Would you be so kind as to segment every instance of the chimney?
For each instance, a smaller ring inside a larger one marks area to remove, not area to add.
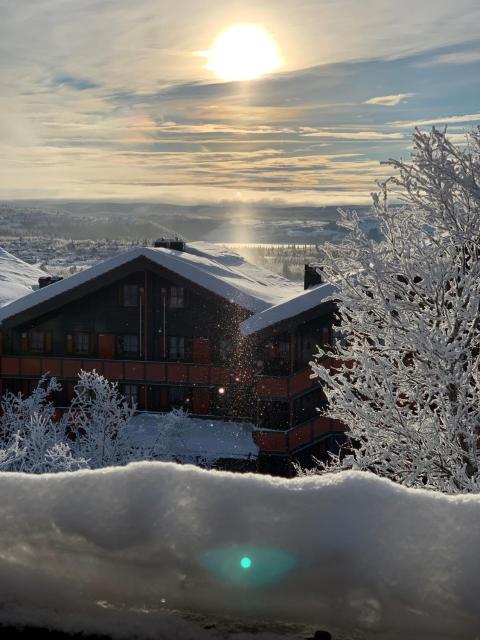
[[[321,274],[322,268],[319,266],[313,266],[309,264],[305,264],[304,279],[304,289],[306,290],[312,287],[323,283],[322,272]]]
[[[179,251],[181,252],[185,250],[185,242],[178,237],[172,238],[166,238],[162,237],[162,238],[155,240],[153,244],[154,248],[164,248]]]
[[[45,275],[47,276],[43,276],[39,277],[38,281],[38,285],[39,289],[43,288],[49,285],[59,281],[63,280],[63,276],[57,276]]]

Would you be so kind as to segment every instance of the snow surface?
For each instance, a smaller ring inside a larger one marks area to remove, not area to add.
[[[33,287],[38,285],[38,278],[47,274],[35,266],[31,265],[16,257],[0,247],[0,308],[32,292]]]
[[[275,619],[331,630],[334,638],[398,640],[475,640],[480,631],[480,553],[480,495],[450,496],[405,488],[366,473],[351,472],[290,480],[257,475],[207,471],[188,465],[145,462],[109,469],[50,475],[0,474],[1,531],[0,535],[0,623],[37,625],[84,633],[108,633],[120,638],[138,637],[183,640],[224,638],[219,627],[207,630],[195,623],[195,615],[215,623],[220,615],[242,621],[234,638],[277,638],[277,634],[251,635],[244,630],[260,621],[275,630]],[[240,567],[241,557],[247,556],[253,561],[248,571]],[[304,633],[287,636],[301,638],[314,635]]]
[[[134,446],[146,447],[150,448],[161,441],[169,458],[173,457],[180,461],[198,458],[212,463],[220,459],[241,459],[256,458],[258,454],[258,448],[254,442],[253,435],[254,425],[250,423],[241,423],[193,418],[188,417],[183,420],[174,422],[174,429],[170,428],[168,418],[164,414],[146,413],[138,413],[130,419],[127,427],[129,441]]]
[[[304,312],[319,306],[323,303],[333,299],[336,288],[332,285],[326,283],[308,289],[294,295],[266,309],[259,312],[248,318],[240,324],[240,328],[242,335],[247,336],[287,319],[292,318]]]
[[[164,267],[197,284],[253,312],[262,310],[295,292],[300,291],[300,286],[283,277],[251,264],[237,253],[231,250],[202,242],[190,243],[184,252],[161,248],[140,247],[122,253],[81,272],[32,293],[0,310],[0,321],[24,311],[102,275],[118,267],[143,256],[158,265]]]

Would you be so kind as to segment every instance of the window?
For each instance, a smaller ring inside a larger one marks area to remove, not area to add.
[[[138,400],[139,396],[138,389],[138,385],[130,384],[125,384],[123,390],[124,395],[127,401],[131,405],[138,405]]]
[[[232,341],[225,337],[221,337],[218,341],[218,354],[220,362],[227,362],[232,358],[233,348]]]
[[[272,339],[260,345],[258,354],[259,360],[262,364],[262,371],[264,374],[277,375],[287,375],[290,371],[290,339],[288,335],[283,335]]]
[[[319,415],[318,410],[323,408],[325,405],[325,398],[321,389],[315,389],[315,390],[299,398],[294,401],[294,423],[299,424]]]
[[[29,337],[29,350],[36,352],[47,352],[51,351],[51,333],[42,331],[31,331]]]
[[[184,287],[170,287],[170,294],[168,304],[169,308],[176,309],[180,308],[184,308],[185,306]]]
[[[191,389],[187,387],[170,387],[168,393],[169,400],[169,404],[171,408],[183,408],[188,409],[190,405],[191,401]]]
[[[123,335],[118,337],[118,350],[120,354],[125,355],[133,356],[137,357],[138,355],[139,338],[138,335],[132,334],[130,335]]]
[[[170,336],[169,339],[169,360],[184,360],[186,355],[185,346],[186,341],[184,337]]]
[[[259,427],[262,428],[277,430],[285,430],[289,428],[290,416],[290,410],[288,402],[265,401],[260,404],[259,419]]]
[[[124,284],[122,291],[123,295],[122,298],[122,302],[124,307],[137,307],[139,304],[139,286],[136,284]]]
[[[88,354],[90,350],[90,334],[86,333],[74,333],[73,336],[73,353],[78,354]]]

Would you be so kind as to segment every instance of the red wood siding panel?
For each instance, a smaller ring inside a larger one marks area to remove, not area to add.
[[[314,419],[314,437],[317,438],[327,433],[331,430],[331,422],[329,418],[325,417],[320,417],[320,416]]]
[[[210,361],[210,346],[208,338],[194,337],[192,346],[193,356],[193,362],[201,364],[208,364]]]
[[[107,379],[112,380],[122,380],[124,377],[123,363],[119,362],[110,362],[104,362],[104,375]]]
[[[20,360],[20,375],[33,376],[40,376],[42,372],[41,362],[40,358],[24,358]]]
[[[209,388],[195,387],[192,392],[192,412],[195,414],[209,414],[210,394]]]
[[[218,367],[212,367],[210,370],[210,382],[213,384],[218,384],[222,385],[228,383],[230,375],[230,371],[226,369]]]
[[[77,377],[78,373],[82,367],[82,360],[63,360],[63,376],[68,378],[72,378]]]
[[[58,359],[42,359],[42,369],[43,373],[49,372],[52,376],[61,377],[62,373],[61,361]]]
[[[164,364],[153,364],[151,363],[146,365],[146,379],[150,381],[155,381],[162,382],[166,380],[166,368]]]
[[[289,380],[286,376],[281,378],[261,378],[257,380],[256,387],[257,395],[261,398],[286,397],[289,395],[288,384]]]
[[[130,380],[145,380],[145,368],[143,363],[137,362],[129,362],[125,364],[125,379]]]
[[[209,383],[209,371],[208,367],[204,366],[195,366],[191,365],[189,368],[189,378],[191,382],[196,383]]]
[[[98,354],[100,358],[106,359],[110,359],[114,358],[115,354],[115,344],[116,336],[112,334],[98,334]]]
[[[188,382],[188,369],[186,365],[178,364],[168,364],[167,367],[167,376],[168,382]]]
[[[21,359],[14,357],[2,357],[0,362],[0,372],[3,376],[10,375],[15,375],[13,376],[19,375],[20,371],[20,367],[19,360]]]
[[[305,445],[312,441],[312,423],[310,422],[303,425],[301,425],[292,430],[288,434],[289,438],[288,439],[289,449],[292,450]]]
[[[338,420],[333,420],[332,418],[332,428],[331,426],[332,431],[340,431],[344,432],[348,429],[347,428],[345,424]]]
[[[284,432],[268,432],[256,431],[254,434],[254,440],[261,452],[287,452],[288,449],[287,444],[287,434]]]
[[[318,384],[318,380],[314,381],[315,380],[310,379],[311,372],[310,368],[305,370],[298,373],[291,377],[290,382],[290,394],[295,395],[301,392],[310,388],[315,382]]]
[[[103,373],[103,362],[99,360],[83,360],[82,363],[82,367],[84,371],[90,372],[94,370],[98,373],[101,374]]]

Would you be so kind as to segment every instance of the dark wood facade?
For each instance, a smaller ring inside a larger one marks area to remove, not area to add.
[[[293,457],[302,460],[313,453],[319,457],[341,437],[342,427],[317,414],[325,400],[318,383],[310,378],[309,362],[318,345],[332,344],[333,306],[324,305],[247,338],[241,338],[239,325],[251,312],[145,258],[138,258],[5,320],[1,325],[0,390],[29,393],[42,374],[49,372],[62,382],[63,390],[55,400],[59,407],[68,405],[78,370],[95,370],[117,383],[127,397],[136,402],[140,410],[165,411],[175,407],[186,407],[193,415],[252,421],[256,424],[255,440],[260,449],[259,470],[284,473]]]

